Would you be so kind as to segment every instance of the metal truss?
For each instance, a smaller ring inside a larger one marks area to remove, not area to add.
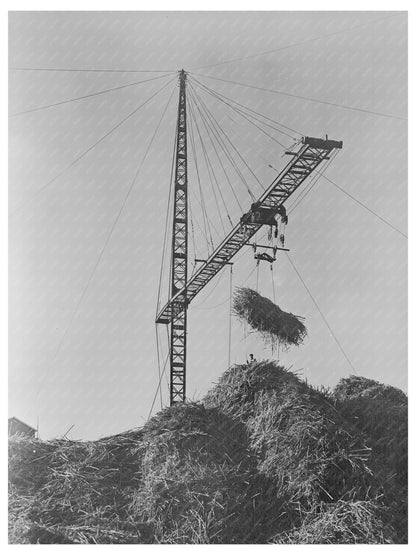
[[[172,296],[156,317],[156,323],[175,323],[179,320],[185,319],[185,330],[186,328],[186,310],[188,305],[195,297],[237,253],[263,225],[268,224],[262,215],[268,213],[268,219],[278,213],[279,208],[318,167],[323,160],[327,160],[335,150],[342,148],[342,142],[309,137],[304,137],[296,152],[286,152],[292,159],[258,200],[252,206],[249,212],[243,215],[240,221],[193,276],[176,292],[172,291]],[[186,344],[186,338],[181,340]],[[185,352],[183,348],[181,352]]]

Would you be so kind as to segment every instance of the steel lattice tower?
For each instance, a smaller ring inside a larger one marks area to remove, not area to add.
[[[170,404],[185,401],[186,389],[186,346],[187,324],[187,291],[186,287],[187,279],[188,253],[188,189],[187,166],[186,87],[186,72],[181,70],[179,80],[179,99],[177,125],[174,192],[174,208],[172,246],[171,299],[179,292],[183,291],[174,300],[172,308],[172,316],[170,334]]]

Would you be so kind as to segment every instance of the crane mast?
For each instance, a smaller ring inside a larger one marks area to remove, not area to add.
[[[189,304],[194,298],[255,234],[264,225],[273,225],[277,214],[281,212],[284,203],[317,168],[324,160],[328,160],[335,151],[342,148],[342,142],[320,138],[304,137],[299,145],[293,150],[285,153],[292,158],[256,202],[252,204],[250,210],[241,217],[240,222],[236,225],[202,265],[188,280],[188,205],[187,146],[186,91],[186,72],[182,69],[179,75],[179,104],[178,109],[175,162],[174,203],[170,299],[156,316],[156,324],[170,324],[170,404],[184,402],[186,398],[187,309]]]
[[[187,280],[188,254],[188,188],[187,165],[186,88],[186,73],[182,68],[179,78],[179,103],[178,108],[175,165],[174,196],[174,209],[172,243],[171,293],[173,316],[170,322],[170,403],[185,402],[186,390],[186,346],[187,324],[187,290],[186,286]]]

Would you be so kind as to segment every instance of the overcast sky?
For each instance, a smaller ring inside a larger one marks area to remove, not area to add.
[[[282,147],[217,99],[199,89],[197,80],[222,94],[294,130],[285,135],[263,127],[287,148],[302,134],[344,140],[344,146],[326,172],[327,177],[407,235],[407,14],[384,12],[20,12],[10,13],[9,56],[10,68],[115,69],[135,72],[66,72],[10,70],[9,197],[10,348],[9,413],[35,426],[38,418],[41,438],[61,436],[73,425],[69,438],[93,439],[142,425],[149,413],[159,379],[154,323],[169,191],[178,97],[176,70],[189,70],[188,119],[193,135],[198,171],[189,139],[189,182],[192,216],[191,259],[205,257],[212,238],[214,246],[230,228],[224,203],[234,224],[252,202],[245,186],[230,167],[226,168],[241,208],[220,167],[198,111],[204,101],[244,160],[237,161],[254,196],[258,196],[287,161]],[[321,178],[290,216],[285,242],[293,261],[358,374],[407,389],[407,239]],[[304,316],[309,335],[304,345],[281,354],[281,362],[316,385],[333,386],[353,371],[285,255],[279,257],[274,269],[277,302],[283,309]],[[190,304],[187,396],[199,399],[226,369],[228,360],[229,274],[228,267]],[[258,359],[278,357],[233,319],[231,362],[243,362],[252,351]],[[244,248],[233,267],[233,285],[257,286],[252,250]],[[156,77],[161,78],[21,115],[16,113]],[[272,298],[271,270],[267,263],[259,269],[259,291]],[[211,185],[198,135],[198,126],[223,196]],[[167,352],[166,330],[160,329],[162,363]],[[164,271],[161,302],[166,301],[167,275]],[[216,80],[211,77],[252,85],[262,90]],[[163,403],[168,404],[167,381],[163,379]],[[205,205],[210,222],[204,222],[201,205]]]

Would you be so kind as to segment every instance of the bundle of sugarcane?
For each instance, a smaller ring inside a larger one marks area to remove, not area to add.
[[[307,333],[306,328],[302,322],[303,318],[284,311],[278,306],[268,299],[250,288],[237,288],[233,298],[233,312],[238,318],[247,322],[252,328],[260,333],[265,341],[272,344],[277,340],[284,347],[301,344]]]

